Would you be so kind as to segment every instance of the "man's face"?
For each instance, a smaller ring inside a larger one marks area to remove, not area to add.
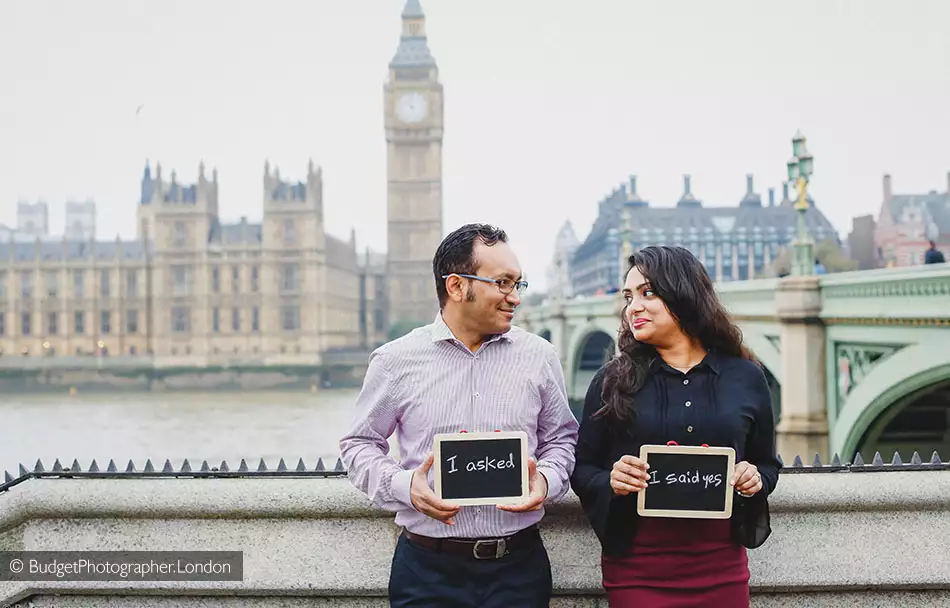
[[[469,325],[484,335],[505,333],[510,329],[515,309],[521,301],[516,289],[512,289],[511,293],[503,295],[496,284],[470,279],[465,279],[468,283],[465,300],[462,304],[461,309]],[[473,252],[477,265],[475,275],[492,279],[508,279],[515,281],[522,279],[522,270],[517,258],[508,244],[501,241],[489,247],[480,241],[476,241]]]

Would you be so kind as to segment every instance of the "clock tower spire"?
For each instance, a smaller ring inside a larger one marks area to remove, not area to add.
[[[387,247],[389,326],[401,333],[407,328],[431,322],[438,309],[432,266],[432,258],[443,236],[442,215],[442,177],[443,93],[436,62],[428,46],[425,16],[419,0],[407,0],[402,15],[402,30],[397,49],[389,65],[389,77],[384,86],[384,119],[387,148]]]

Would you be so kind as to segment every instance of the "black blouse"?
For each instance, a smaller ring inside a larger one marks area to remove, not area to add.
[[[756,466],[762,478],[763,489],[749,500],[735,494],[732,522],[734,539],[747,547],[757,547],[765,541],[770,532],[767,498],[777,484],[780,465],[775,452],[774,427],[770,392],[763,370],[752,360],[709,353],[701,363],[684,374],[656,357],[652,363],[645,383],[634,399],[636,413],[632,423],[632,432],[623,435],[609,431],[610,421],[605,418],[592,419],[592,414],[602,407],[603,368],[597,372],[588,389],[575,452],[576,462],[571,481],[606,555],[622,555],[632,543],[639,518],[636,505],[637,493],[615,497],[608,482],[613,464],[624,455],[638,456],[642,444],[665,444],[672,440],[681,445],[703,445],[731,447],[736,451],[736,462],[745,460]]]

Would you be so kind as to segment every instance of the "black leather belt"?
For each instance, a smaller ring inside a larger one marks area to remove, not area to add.
[[[435,538],[415,534],[405,529],[404,533],[411,542],[434,551],[466,555],[475,559],[498,559],[517,549],[529,546],[540,541],[540,532],[535,524],[510,536],[500,538],[480,539]]]

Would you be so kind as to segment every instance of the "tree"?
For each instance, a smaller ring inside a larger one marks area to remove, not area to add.
[[[388,340],[394,340],[407,334],[415,328],[424,326],[426,323],[418,321],[404,320],[400,320],[391,325],[388,335]]]
[[[826,238],[814,247],[815,258],[819,261],[828,273],[853,271],[858,269],[859,263],[846,256],[834,239]],[[791,249],[793,245],[785,246],[766,271],[764,275],[773,277],[789,275],[791,271]]]

